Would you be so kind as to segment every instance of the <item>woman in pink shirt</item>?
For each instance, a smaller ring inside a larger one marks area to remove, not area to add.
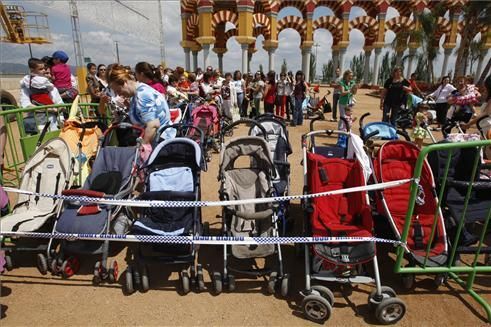
[[[138,82],[144,83],[148,85],[158,91],[159,93],[164,94],[166,93],[165,89],[161,81],[161,74],[159,69],[153,66],[146,62],[139,62],[135,67],[135,76]]]

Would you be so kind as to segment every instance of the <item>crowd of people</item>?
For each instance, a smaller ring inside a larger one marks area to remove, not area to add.
[[[220,101],[220,114],[231,120],[235,120],[246,117],[253,118],[264,113],[271,113],[284,118],[293,126],[303,125],[305,100],[313,90],[319,91],[319,87],[313,88],[305,81],[303,72],[269,72],[265,75],[261,70],[254,74],[238,71],[224,74],[210,66],[203,70],[199,68],[194,72],[186,72],[184,68],[178,66],[173,70],[160,65],[156,66],[146,62],[139,62],[134,68],[117,64],[108,65],[91,63],[87,64],[86,92],[90,98],[90,102],[99,104],[97,114],[104,117],[107,104],[112,104],[121,110],[131,122],[145,128],[145,142],[151,142],[161,127],[170,124],[169,107],[179,107],[184,109],[187,104],[191,106],[198,101]],[[442,128],[455,111],[462,111],[467,114],[462,128],[468,128],[477,117],[474,107],[479,101],[481,94],[467,77],[456,77],[455,86],[451,84],[449,76],[442,77],[440,85],[432,92],[424,96],[418,86],[416,73],[408,80],[403,77],[401,68],[396,67],[385,83],[380,95],[380,108],[383,112],[383,120],[396,126],[401,108],[408,106],[408,100],[429,97],[435,100],[435,113],[421,105],[421,118],[429,117],[437,122],[436,130]],[[64,51],[57,51],[50,56],[41,59],[31,58],[28,62],[30,73],[21,80],[20,106],[24,108],[32,106],[71,103],[78,93],[76,82],[67,63],[69,59]],[[355,96],[359,87],[354,78],[353,72],[347,70],[341,74],[341,70],[337,67],[332,85],[334,89],[332,100],[332,116],[331,121],[338,122],[338,117],[343,118],[338,123],[338,129],[347,130],[351,126],[344,126],[346,121],[350,124],[355,120],[356,102]],[[52,127],[56,129],[57,112],[47,115]],[[491,114],[490,107],[486,105],[479,116]],[[27,123],[26,132],[40,128]]]

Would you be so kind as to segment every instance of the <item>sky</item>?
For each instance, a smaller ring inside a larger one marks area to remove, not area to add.
[[[90,58],[92,62],[108,64],[116,61],[115,42],[118,42],[120,62],[133,66],[138,62],[145,61],[156,64],[160,63],[160,38],[157,0],[120,1],[140,14],[134,12],[115,1],[97,1],[86,0],[77,1],[84,56]],[[53,1],[4,1],[4,4],[15,4],[24,6],[25,10],[47,13],[53,44],[41,45],[32,45],[33,56],[42,57],[60,49],[66,51],[70,58],[69,64],[75,65],[68,1],[61,0]],[[179,0],[161,0],[164,20],[164,39],[166,64],[171,67],[184,66],[184,53],[179,43],[182,39]],[[289,70],[301,69],[300,36],[294,29],[286,29],[279,34],[279,47],[276,52],[276,70],[279,70],[284,58],[287,62]],[[321,67],[331,59],[332,36],[325,30],[317,30],[314,35],[314,41],[319,46],[311,51],[317,54],[317,75],[321,74]],[[0,43],[0,63],[26,63],[29,56],[28,46]],[[226,43],[229,50],[224,56],[224,71],[240,70],[241,54],[240,45],[232,38]],[[352,57],[359,54],[363,50],[364,36],[357,29],[350,32],[350,44],[347,50],[345,64],[347,68]],[[266,51],[262,49],[262,35],[256,42],[257,51],[253,56],[251,67],[253,71],[258,70],[260,63],[267,70],[268,56]],[[288,15],[300,15],[296,8],[285,8],[278,14],[278,20]],[[314,20],[324,15],[332,15],[332,11],[325,7],[318,7],[314,13]],[[354,7],[350,14],[350,20],[366,14],[363,9]],[[387,47],[384,51],[389,51],[394,35],[391,31],[385,34]],[[435,71],[439,73],[443,59],[443,49],[435,64]],[[218,61],[215,53],[210,50],[210,58],[212,66],[218,66]],[[389,8],[387,19],[398,16],[396,9]],[[448,62],[451,69],[455,63],[455,53]],[[198,64],[203,67],[203,59],[200,53]]]

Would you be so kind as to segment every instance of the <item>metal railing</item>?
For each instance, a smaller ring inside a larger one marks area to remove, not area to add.
[[[0,104],[0,118],[3,122],[6,139],[6,145],[4,151],[4,161],[2,169],[0,173],[0,182],[5,186],[17,186],[20,180],[23,166],[37,148],[39,141],[42,143],[58,136],[63,126],[63,118],[62,112],[68,112],[72,104],[62,104],[24,108],[20,109],[10,105]],[[94,110],[99,104],[85,103],[78,103],[80,115],[86,118],[96,118]],[[40,141],[41,132],[45,124],[51,122],[50,120],[53,124]]]
[[[439,183],[438,198],[438,205],[435,211],[430,237],[426,248],[424,260],[421,264],[409,267],[404,265],[405,250],[402,246],[397,249],[397,258],[395,268],[395,273],[408,274],[442,274],[453,279],[483,307],[487,315],[487,320],[491,322],[491,305],[473,289],[475,278],[478,273],[491,273],[491,268],[487,259],[483,264],[478,262],[484,247],[488,247],[484,243],[491,216],[491,203],[485,217],[480,218],[481,229],[477,246],[472,247],[472,252],[460,252],[459,248],[472,194],[481,165],[481,151],[486,147],[491,145],[491,140],[484,141],[477,141],[453,143],[439,143],[423,148],[415,165],[414,176],[414,181],[411,183],[409,205],[401,238],[402,242],[407,242],[417,199],[420,179],[425,161],[431,152],[440,151],[446,151],[446,158],[442,178],[435,182]],[[452,236],[448,236],[449,251],[446,264],[439,266],[428,266],[428,260],[430,253],[430,248],[435,238],[440,209],[444,209],[445,203],[445,193],[449,186],[449,172],[451,168],[452,157],[456,150],[468,149],[470,148],[476,149],[474,158],[465,158],[465,160],[472,160],[472,170],[467,173],[470,177],[466,184],[467,188],[462,203],[463,207],[460,219],[457,218],[457,225]],[[460,260],[463,253],[467,254],[464,260]],[[461,275],[467,275],[466,280]],[[491,181],[487,181],[488,185],[491,185]],[[491,190],[487,194],[491,195]]]

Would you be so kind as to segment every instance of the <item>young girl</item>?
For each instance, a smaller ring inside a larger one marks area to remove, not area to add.
[[[267,75],[267,80],[266,84],[265,89],[264,103],[265,113],[269,113],[273,114],[276,97],[277,90],[275,78],[276,77],[276,73],[274,71],[270,71]]]
[[[222,106],[222,110],[224,115],[231,120],[234,120],[234,110],[237,106],[237,98],[236,91],[233,85],[232,80],[232,73],[225,73],[225,79],[222,83],[221,91],[222,101],[223,99]]]
[[[418,107],[418,112],[415,117],[415,126],[413,130],[412,135],[415,144],[420,148],[422,148],[424,140],[427,137],[428,133],[425,127],[429,125],[430,117],[430,113],[428,112],[429,106],[425,104],[420,104]]]

